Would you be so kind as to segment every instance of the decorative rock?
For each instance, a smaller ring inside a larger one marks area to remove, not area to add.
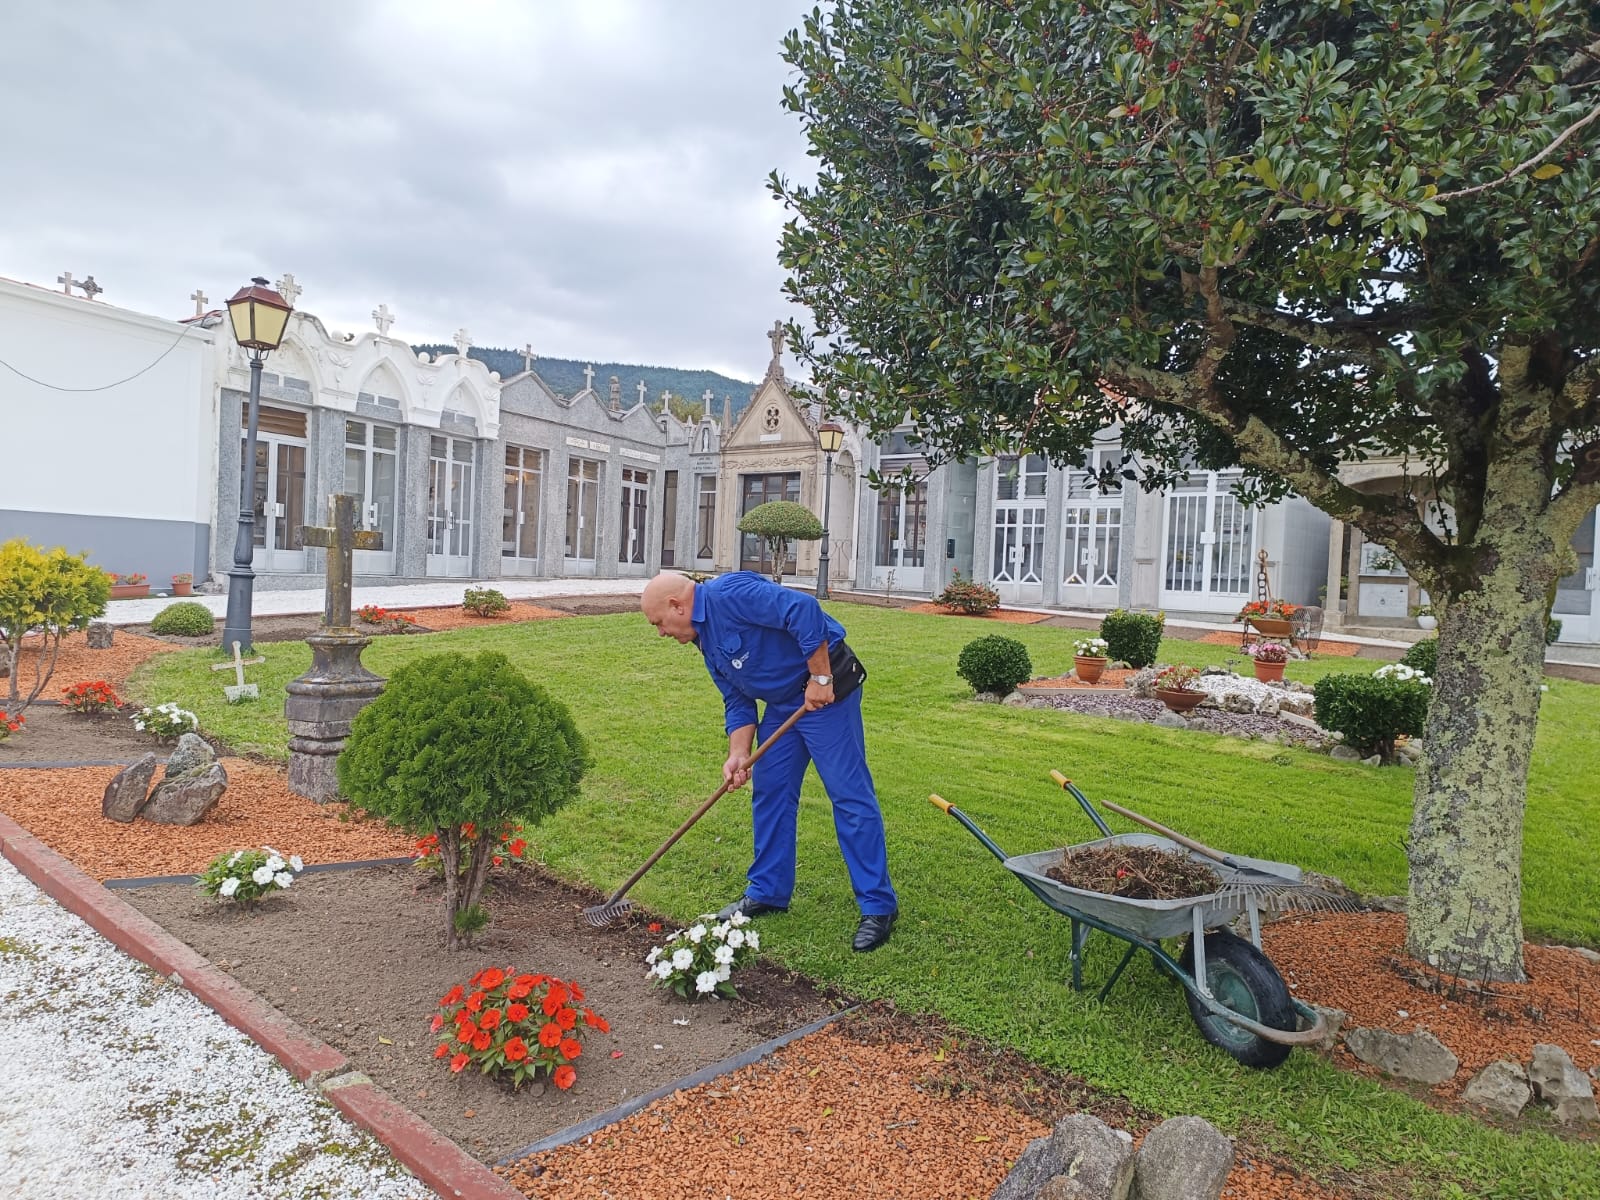
[[[1134,1187],[1133,1196],[1140,1200],[1216,1200],[1220,1197],[1234,1158],[1233,1143],[1207,1121],[1195,1116],[1180,1116],[1164,1122],[1147,1134],[1135,1158]]]
[[[163,783],[168,779],[202,770],[216,761],[215,754],[209,744],[196,734],[189,732],[181,735],[174,750],[168,758],[163,775]]]
[[[1049,1138],[1039,1138],[1030,1143],[997,1189],[992,1193],[991,1200],[1034,1200],[1040,1188],[1062,1169],[1062,1165],[1053,1152]]]
[[[1342,1028],[1350,1016],[1345,1010],[1314,1004],[1309,1005],[1324,1018],[1326,1032],[1324,1036],[1317,1044],[1317,1048],[1326,1051],[1330,1051],[1335,1048],[1340,1040]]]
[[[1291,714],[1309,720],[1314,712],[1314,697],[1301,694],[1287,694],[1275,698],[1279,708],[1279,715]]]
[[[1219,732],[1216,722],[1205,716],[1189,718],[1188,727],[1192,730],[1206,732]]]
[[[1014,690],[1005,696],[1002,701],[1003,705],[1014,707],[1021,707],[1026,703],[1027,699],[1021,692]]]
[[[1563,1048],[1549,1044],[1536,1044],[1528,1074],[1535,1093],[1541,1101],[1549,1105],[1557,1119],[1565,1123],[1577,1121],[1600,1121],[1591,1081],[1580,1072]]]
[[[1363,760],[1359,752],[1347,746],[1336,744],[1330,752],[1330,757],[1338,761],[1358,762]]]
[[[1526,1073],[1519,1063],[1503,1059],[1487,1066],[1468,1084],[1462,1095],[1466,1101],[1509,1116],[1518,1116],[1532,1098],[1532,1089]]]
[[[1188,729],[1188,722],[1176,712],[1166,711],[1160,714],[1154,719],[1153,723],[1156,727],[1175,729]]]
[[[1146,667],[1129,677],[1126,683],[1127,688],[1136,698],[1154,699],[1154,681],[1156,674],[1155,668]]]
[[[974,695],[973,700],[979,703],[1000,703],[1002,697],[992,692],[979,691]]]
[[[1430,1085],[1437,1085],[1452,1078],[1459,1066],[1459,1059],[1430,1032],[1424,1029],[1404,1035],[1380,1029],[1356,1028],[1345,1034],[1345,1044],[1357,1058],[1389,1074]]]
[[[155,753],[147,753],[137,762],[116,774],[105,789],[102,805],[102,815],[107,819],[130,824],[146,804],[150,786],[158,765]]]
[[[1107,715],[1112,719],[1133,722],[1142,722],[1143,718],[1136,710],[1129,708],[1117,708],[1110,711]]]
[[[104,621],[91,621],[86,629],[87,643],[90,649],[109,649],[113,646],[114,627]]]
[[[1047,699],[1036,697],[1027,700],[1024,707],[1031,709],[1050,709],[1054,707]]]
[[[1396,895],[1367,897],[1364,903],[1369,910],[1403,914],[1407,912],[1408,901],[1405,896]]]
[[[199,774],[183,776],[163,781],[151,795],[149,802],[139,814],[146,819],[159,823],[182,825],[195,825],[218,803],[227,786],[227,775],[221,763],[214,763]]]
[[[1282,708],[1282,701],[1277,697],[1266,697],[1256,711],[1263,716],[1278,717]]]
[[[1424,745],[1418,740],[1409,740],[1397,746],[1397,753],[1399,757],[1409,762],[1420,762],[1424,755]]]
[[[1585,947],[1567,947],[1581,958],[1590,963],[1600,964],[1600,953],[1592,949]]]
[[[1125,1200],[1132,1186],[1134,1167],[1132,1147],[1129,1140],[1092,1115],[1077,1113],[1062,1118],[1055,1126],[1049,1140],[1051,1152],[1062,1166],[1038,1193],[1040,1200]]]
[[[1200,672],[1202,677],[1209,676],[1229,676],[1235,673],[1227,667],[1213,664],[1205,667]]]
[[[1370,767],[1378,767],[1382,766],[1384,761],[1381,754],[1361,759],[1362,765]]]
[[[1247,714],[1255,712],[1255,705],[1247,695],[1237,692],[1230,692],[1224,694],[1221,698],[1220,704],[1224,711],[1241,714]]]

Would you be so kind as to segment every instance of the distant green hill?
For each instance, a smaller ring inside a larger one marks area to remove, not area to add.
[[[612,374],[619,378],[624,406],[631,406],[638,401],[637,383],[645,381],[650,406],[658,408],[663,388],[697,406],[707,388],[713,393],[712,415],[720,420],[724,395],[730,399],[734,416],[743,412],[758,384],[734,379],[712,371],[629,364],[593,362],[540,357],[534,361],[534,369],[553,390],[564,398],[574,395],[584,387],[584,367],[593,365],[595,389],[604,397]],[[468,356],[480,360],[504,379],[522,373],[524,361],[521,353],[508,349],[472,346]],[[418,344],[412,349],[434,355],[456,353],[453,344]]]

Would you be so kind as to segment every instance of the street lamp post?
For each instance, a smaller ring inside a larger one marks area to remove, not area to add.
[[[819,600],[829,599],[829,516],[831,501],[831,479],[833,467],[833,457],[842,446],[844,431],[842,427],[832,422],[824,422],[818,428],[818,442],[825,455],[825,486],[822,510],[822,541],[819,559],[816,595]]]
[[[252,643],[251,624],[253,588],[254,496],[260,387],[265,356],[280,345],[293,306],[267,284],[266,278],[254,277],[251,286],[243,287],[227,303],[235,339],[249,353],[251,374],[245,446],[241,472],[240,501],[233,566],[229,571],[229,588],[222,643],[227,648],[237,641],[247,651]]]

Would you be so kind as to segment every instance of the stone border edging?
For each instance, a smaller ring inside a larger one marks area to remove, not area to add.
[[[861,1005],[853,1005],[701,1069],[554,1133],[498,1160],[496,1165],[507,1165],[527,1157],[567,1145],[628,1117],[652,1103],[678,1091],[699,1086],[733,1071],[755,1063],[788,1044],[817,1031],[858,1009]]]
[[[133,877],[103,880],[101,887],[114,890],[171,885],[190,885],[197,882],[201,876],[194,874],[180,874],[154,877]],[[303,874],[308,874],[410,864],[416,861],[412,856],[311,864],[304,867]]]
[[[356,1071],[341,1052],[305,1032],[254,993],[211,965],[209,961],[40,841],[12,819],[0,813],[0,852],[31,882],[130,956],[179,984],[277,1058],[299,1080],[315,1087],[356,1124],[370,1133],[423,1182],[447,1200],[524,1200],[523,1195]]]

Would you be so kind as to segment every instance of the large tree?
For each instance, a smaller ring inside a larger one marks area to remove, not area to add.
[[[784,54],[800,75],[784,100],[801,119],[820,169],[814,185],[772,184],[792,212],[781,250],[792,296],[811,310],[815,329],[796,348],[831,405],[880,431],[907,418],[937,457],[1025,447],[1076,464],[1098,428],[1120,424],[1128,476],[1157,488],[1187,467],[1242,466],[1256,498],[1295,492],[1397,553],[1440,611],[1439,663],[1409,841],[1409,951],[1449,970],[1521,978],[1521,825],[1539,702],[1545,622],[1579,522],[1600,500],[1600,169],[1600,6],[1581,0],[981,0],[963,4],[841,0],[788,37]],[[1340,481],[1341,463],[1395,455],[1406,464],[1400,494],[1367,494]]]

